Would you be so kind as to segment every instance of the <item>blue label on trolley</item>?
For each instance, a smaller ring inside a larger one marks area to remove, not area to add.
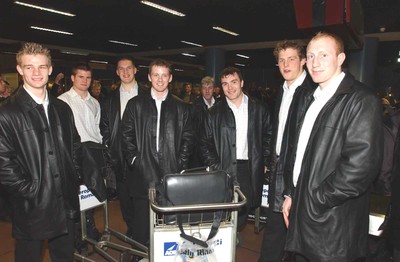
[[[176,242],[164,242],[164,256],[175,256],[177,251],[178,245]]]

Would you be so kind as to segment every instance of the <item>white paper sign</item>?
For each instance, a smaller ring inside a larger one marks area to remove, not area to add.
[[[263,187],[262,196],[262,201],[261,206],[265,207],[269,207],[268,200],[269,185],[265,185],[264,183]]]
[[[369,216],[369,233],[370,235],[379,236],[382,234],[382,230],[379,230],[379,228],[382,224],[384,221],[384,215],[371,213]]]
[[[85,185],[80,185],[79,198],[80,206],[80,210],[83,211],[90,209],[103,204],[105,202],[99,202],[98,200],[92,193]]]
[[[179,248],[179,244],[181,240],[180,234],[180,230],[177,228],[171,230],[165,229],[161,229],[161,231],[155,230],[154,235],[154,261],[172,262],[176,261],[175,260],[176,253]],[[214,251],[218,261],[232,261],[232,255],[235,250],[232,250],[232,233],[233,227],[229,226],[227,227],[220,227],[216,236],[213,238],[214,242]],[[194,227],[194,231],[200,231],[201,235],[208,236],[210,229],[208,228],[200,228]],[[189,230],[185,228],[185,232],[189,234],[194,233]]]

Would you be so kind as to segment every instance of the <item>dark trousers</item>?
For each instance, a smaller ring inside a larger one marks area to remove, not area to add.
[[[9,194],[7,193],[0,187],[0,220],[8,220],[11,218],[12,210]]]
[[[242,160],[237,160],[237,180],[240,186],[240,190],[243,192],[247,199],[247,201],[246,205],[239,210],[238,217],[238,230],[240,231],[246,223],[247,219],[248,219],[248,215],[251,209],[252,204],[254,200],[253,192],[251,184],[251,176],[249,167],[249,163],[246,159],[246,161]]]
[[[297,262],[310,262],[312,261],[308,259],[304,256],[300,254],[296,253],[294,255],[294,260],[292,261]],[[367,261],[365,257],[364,258],[360,258],[353,261],[354,262],[365,262]],[[382,262],[384,262],[383,260]]]
[[[148,246],[149,242],[149,202],[148,195],[134,195],[133,198],[134,211],[133,222],[134,227],[133,228],[133,239],[144,245]]]
[[[296,253],[294,256],[294,261],[297,262],[310,262],[310,260],[309,260],[305,257],[301,255]]]
[[[128,189],[128,184],[125,179],[124,181],[117,181],[117,193],[120,203],[120,207],[122,216],[126,224],[128,229],[126,233],[128,237],[132,237],[133,233],[133,228],[135,227],[134,220],[134,203]]]
[[[393,250],[393,261],[396,262],[400,262],[400,249],[397,249],[396,246]]]
[[[58,262],[69,262],[73,261],[74,245],[74,223],[72,219],[67,219],[67,223],[68,233],[48,240],[48,245],[51,261]],[[36,240],[16,239],[15,260],[17,262],[40,262],[41,260],[44,241],[42,240]]]
[[[281,261],[283,257],[284,253],[284,247],[286,239],[286,235],[287,231],[283,218],[282,213],[274,212],[273,213],[271,204],[268,210],[266,224],[264,228],[264,233],[259,262],[272,262]]]

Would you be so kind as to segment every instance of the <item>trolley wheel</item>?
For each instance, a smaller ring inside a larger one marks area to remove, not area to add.
[[[130,262],[132,259],[132,255],[126,251],[125,251],[121,253],[120,256],[120,262]]]

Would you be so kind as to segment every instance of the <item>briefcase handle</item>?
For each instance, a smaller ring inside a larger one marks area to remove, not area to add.
[[[159,206],[156,200],[156,190],[153,186],[149,190],[149,199],[151,207],[154,211],[162,213],[170,213],[183,212],[198,211],[217,210],[238,209],[242,207],[247,203],[247,199],[238,186],[234,186],[234,192],[238,194],[238,202],[226,203],[211,203],[203,204],[181,205],[172,206],[168,207],[164,206]]]

